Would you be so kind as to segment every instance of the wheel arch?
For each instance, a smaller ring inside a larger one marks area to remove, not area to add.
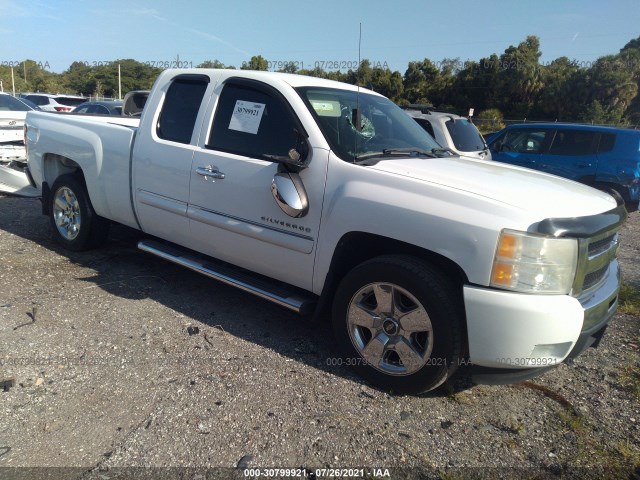
[[[73,251],[80,251],[94,248],[103,244],[107,238],[110,224],[108,220],[97,215],[92,205],[81,170],[72,170],[57,177],[51,187],[48,204],[50,211],[49,219],[57,242],[61,244],[65,249]],[[60,203],[58,203],[57,192],[67,189],[60,197]],[[51,202],[55,199],[55,204]]]
[[[48,215],[50,210],[51,192],[50,190],[56,180],[63,175],[70,174],[79,176],[86,186],[86,181],[81,166],[73,160],[67,157],[57,154],[49,153],[43,155],[42,169],[43,179],[42,187],[43,191],[42,200],[42,211],[43,215]]]
[[[637,210],[638,206],[637,200],[633,200],[631,197],[630,191],[628,187],[616,182],[599,179],[596,179],[595,176],[586,176],[579,179],[578,181],[609,194],[614,198],[619,205],[623,203],[627,206],[628,211],[632,212]]]
[[[338,242],[332,257],[329,269],[325,279],[322,291],[316,312],[316,316],[322,314],[331,303],[338,285],[343,277],[353,268],[366,261],[379,256],[395,254],[414,257],[430,264],[449,277],[462,294],[462,286],[469,281],[466,274],[458,264],[446,257],[424,248],[412,244],[387,237],[366,232],[347,232]]]

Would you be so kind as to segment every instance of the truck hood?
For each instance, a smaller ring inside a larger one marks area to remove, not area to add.
[[[614,198],[603,192],[570,180],[524,168],[485,160],[478,160],[466,157],[450,157],[446,158],[428,158],[384,159],[369,168],[397,175],[404,176],[448,188],[487,198],[530,213],[539,218],[560,217],[571,217],[592,215],[613,209],[617,206]]]

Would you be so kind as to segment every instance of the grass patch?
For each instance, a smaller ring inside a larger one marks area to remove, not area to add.
[[[619,294],[619,301],[618,312],[626,314],[640,316],[640,291],[638,288],[623,282]]]
[[[637,402],[640,403],[640,368],[639,364],[637,356],[631,360],[630,364],[621,369],[618,375],[618,379],[621,385],[627,390],[633,394]]]
[[[578,415],[566,409],[556,411],[559,418],[575,436],[577,444],[577,450],[574,457],[570,459],[565,459],[565,464],[568,468],[568,475],[572,468],[584,469],[583,468],[593,469],[593,473],[601,478],[633,478],[640,467],[640,450],[628,439],[613,445],[602,442],[592,435],[592,427],[584,416]]]
[[[545,386],[526,381],[516,385],[517,388],[530,388],[557,402],[557,406],[554,410],[559,420],[565,425],[566,429],[574,435],[576,443],[576,451],[561,456],[560,460],[563,470],[572,479],[573,474],[583,472],[585,468],[592,470],[594,478],[633,478],[640,467],[640,452],[637,444],[628,439],[612,445],[594,435],[592,426],[587,418],[582,414],[565,398],[559,393]],[[635,388],[640,387],[640,374],[636,365],[634,372]]]

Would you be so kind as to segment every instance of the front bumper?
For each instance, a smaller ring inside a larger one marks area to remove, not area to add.
[[[597,346],[617,307],[620,276],[618,262],[614,260],[610,265],[605,280],[595,291],[580,299],[565,295],[548,295],[526,294],[469,286],[464,286],[464,298],[467,315],[469,362],[472,366],[472,375],[476,383],[512,383],[539,375],[569,358],[574,358],[590,346]]]

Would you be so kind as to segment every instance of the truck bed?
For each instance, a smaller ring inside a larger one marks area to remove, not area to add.
[[[58,172],[47,171],[54,162],[47,162],[48,157],[60,156],[80,166],[84,174],[90,198],[98,215],[132,227],[137,228],[130,195],[131,167],[131,151],[135,135],[140,122],[140,118],[54,114],[41,112],[29,112],[26,122],[30,144],[30,155],[29,168],[38,186],[50,179],[56,178]]]

